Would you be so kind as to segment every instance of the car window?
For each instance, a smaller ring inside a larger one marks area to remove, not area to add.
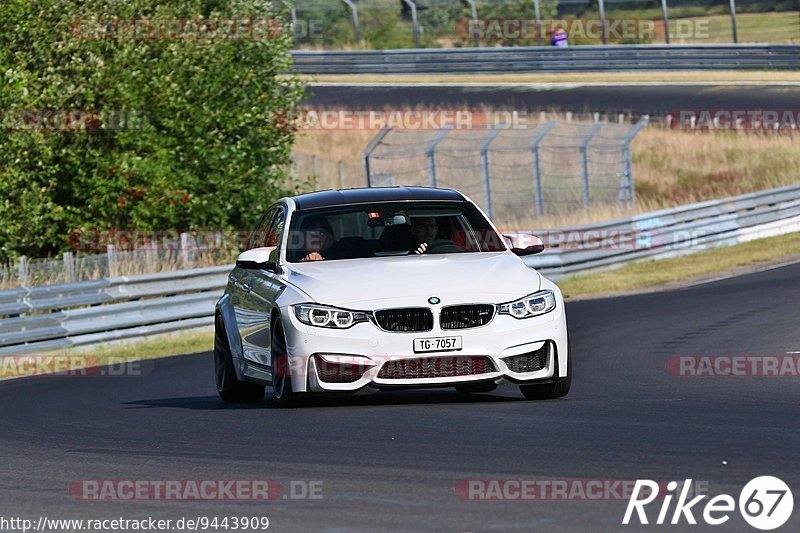
[[[505,245],[486,219],[475,206],[467,202],[419,202],[367,204],[296,211],[291,221],[287,260],[295,262],[425,254],[436,254],[470,252],[490,252],[505,251]]]
[[[270,253],[270,261],[276,261],[279,256],[279,250],[282,236],[285,224],[285,209],[279,206],[275,211],[274,215],[267,230],[264,240],[264,247],[275,247],[277,248]]]
[[[246,249],[252,249],[262,247],[266,237],[268,229],[276,211],[276,208],[270,208],[262,217],[258,225],[251,235]]]

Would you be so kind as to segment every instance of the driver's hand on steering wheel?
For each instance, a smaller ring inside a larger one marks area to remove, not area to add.
[[[419,255],[424,254],[428,247],[428,244],[426,243],[422,243],[414,251],[414,254]]]

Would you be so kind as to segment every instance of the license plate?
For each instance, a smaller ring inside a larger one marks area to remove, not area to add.
[[[414,339],[414,353],[428,352],[449,351],[462,350],[462,337],[457,336],[455,337],[423,338]]]

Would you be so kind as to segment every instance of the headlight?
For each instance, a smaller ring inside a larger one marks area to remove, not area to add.
[[[365,322],[368,320],[366,312],[352,311],[332,307],[309,304],[299,304],[293,306],[296,317],[303,323],[307,325],[337,329],[346,329],[359,322]]]
[[[516,301],[499,305],[499,313],[511,315],[515,318],[520,319],[541,315],[552,311],[556,305],[556,298],[554,292],[550,290],[543,290]]]

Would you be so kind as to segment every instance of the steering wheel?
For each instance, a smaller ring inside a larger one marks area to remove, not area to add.
[[[448,239],[437,239],[429,242],[427,248],[426,253],[440,253],[463,252],[464,248],[456,244],[452,241]]]

